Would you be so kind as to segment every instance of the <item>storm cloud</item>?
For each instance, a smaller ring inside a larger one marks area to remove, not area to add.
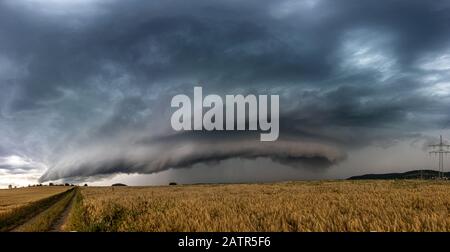
[[[73,153],[60,163],[55,166],[55,170],[50,169],[41,177],[40,181],[55,180],[61,178],[74,178],[119,173],[156,173],[171,168],[187,168],[198,163],[207,163],[211,164],[232,158],[238,158],[255,159],[261,157],[269,157],[275,161],[296,166],[311,167],[315,169],[328,167],[344,159],[345,155],[340,150],[322,144],[314,143],[289,142],[281,140],[275,142],[261,143],[257,141],[237,141],[220,142],[220,144],[202,141],[179,141],[163,144],[136,144],[132,146],[122,146],[103,148],[96,147],[92,149],[87,148],[77,153]]]
[[[212,166],[222,160],[239,158],[252,159],[261,157],[289,166],[319,169],[337,169],[335,165],[352,156],[347,153],[378,145],[387,146],[404,141],[430,141],[429,133],[448,129],[450,121],[448,110],[450,103],[450,4],[446,1],[402,1],[312,0],[188,1],[176,0],[162,1],[74,0],[64,1],[42,0],[5,0],[0,3],[0,158],[18,157],[40,165],[37,169],[42,172],[41,181],[122,173],[153,173],[172,168],[185,168],[205,162]],[[251,133],[241,132],[237,136],[226,134],[179,134],[170,129],[170,99],[181,92],[192,96],[193,86],[202,85],[205,94],[280,94],[280,141],[267,145],[253,140]],[[4,166],[1,170],[13,173],[18,169]]]

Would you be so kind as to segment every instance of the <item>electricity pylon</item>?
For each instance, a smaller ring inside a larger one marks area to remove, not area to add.
[[[441,134],[439,144],[436,144],[428,145],[433,148],[433,151],[431,151],[428,153],[438,155],[439,159],[438,178],[442,179],[443,178],[444,170],[444,156],[442,155],[450,153],[449,149],[450,147],[450,145],[444,143],[442,139],[442,135]]]

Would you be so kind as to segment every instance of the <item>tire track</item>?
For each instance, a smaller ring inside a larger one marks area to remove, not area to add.
[[[78,191],[74,191],[74,192],[72,195],[72,197],[68,204],[66,206],[64,210],[59,217],[56,218],[49,231],[52,232],[64,232],[64,225],[69,215],[75,200],[75,196],[77,192]]]
[[[35,232],[62,231],[62,228],[68,214],[70,212],[71,204],[78,189],[74,188],[64,192],[65,195],[61,197],[58,201],[44,209],[38,213],[33,217],[27,220],[20,225],[11,230],[11,232]]]

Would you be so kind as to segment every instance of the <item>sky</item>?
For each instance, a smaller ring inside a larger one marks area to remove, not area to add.
[[[374,1],[346,0],[278,0],[227,0],[158,0],[150,1],[128,0],[1,0],[0,8],[0,187],[56,182],[84,183],[103,185],[119,182],[135,185],[159,185],[171,182],[186,183],[219,183],[322,179],[338,179],[368,173],[400,172],[416,169],[436,169],[438,160],[429,155],[427,145],[437,142],[440,134],[450,140],[450,5],[449,1],[381,0]],[[174,110],[170,105],[171,98],[178,94],[192,95],[194,86],[203,86],[203,94],[257,94],[280,95],[280,138],[274,142],[260,142],[256,132],[173,131],[169,120]]]

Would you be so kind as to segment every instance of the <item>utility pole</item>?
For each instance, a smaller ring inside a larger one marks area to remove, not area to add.
[[[438,155],[439,161],[438,174],[438,178],[441,179],[443,178],[444,168],[444,156],[442,155],[450,153],[450,145],[444,143],[441,134],[439,144],[428,145],[434,149],[428,153],[433,154],[435,154],[435,156]]]

